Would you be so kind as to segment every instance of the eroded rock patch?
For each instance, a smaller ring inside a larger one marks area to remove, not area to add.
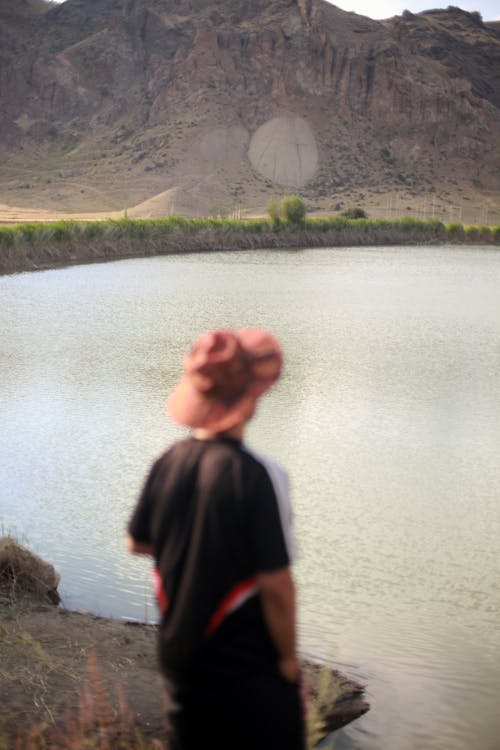
[[[307,183],[316,173],[318,166],[318,152],[314,133],[304,118],[289,116],[281,116],[272,119],[262,125],[254,134],[251,140],[248,155],[251,163],[255,170],[265,177],[278,184],[293,187],[299,187]]]

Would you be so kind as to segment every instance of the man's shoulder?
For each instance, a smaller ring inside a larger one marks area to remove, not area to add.
[[[172,443],[163,450],[157,458],[157,462],[169,461],[170,460],[175,460],[195,452],[197,448],[196,442],[190,435],[184,438]]]
[[[248,461],[260,466],[269,476],[271,480],[276,479],[280,481],[288,481],[288,474],[285,468],[274,458],[243,445],[243,451],[246,456]]]
[[[197,439],[191,435],[170,445],[158,458],[156,463],[159,467],[169,471],[177,467],[185,469],[198,467],[197,471],[213,473],[218,471],[223,472],[231,466],[250,466],[250,472],[262,470],[263,466],[257,459],[247,452],[242,444],[234,440],[211,440]]]
[[[228,463],[241,465],[246,476],[262,477],[267,476],[273,485],[286,486],[288,482],[288,475],[286,470],[275,458],[249,447],[245,444],[232,440],[202,441],[189,436],[170,445],[158,458],[156,462],[159,469],[161,465],[168,467],[203,460],[204,465],[219,466],[223,464],[227,467]]]

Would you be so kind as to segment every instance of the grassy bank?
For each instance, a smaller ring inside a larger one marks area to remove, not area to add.
[[[208,251],[288,248],[459,243],[474,244],[500,244],[500,227],[466,226],[458,223],[446,224],[434,219],[422,220],[407,217],[395,220],[383,219],[349,219],[339,216],[328,218],[308,218],[300,226],[263,219],[246,220],[190,219],[179,217],[151,220],[126,219],[82,222],[72,221],[21,224],[10,227],[0,227],[0,274],[4,274],[56,267],[74,263],[83,263],[123,258]]]

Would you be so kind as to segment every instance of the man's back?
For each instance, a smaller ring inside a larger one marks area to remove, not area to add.
[[[284,527],[291,517],[284,473],[275,463],[271,473],[275,476],[281,471],[281,480],[273,482],[262,459],[249,452],[239,441],[222,437],[206,441],[191,437],[174,445],[154,464],[130,526],[130,532],[135,538],[152,542],[160,586],[159,599],[163,602],[160,644],[160,655],[164,671],[178,681],[201,679],[203,659],[220,659],[221,671],[256,670],[262,667],[263,660],[275,663],[276,653],[264,623],[258,595],[257,573],[286,567],[291,561],[290,530]],[[225,665],[223,654],[231,651],[231,658]]]

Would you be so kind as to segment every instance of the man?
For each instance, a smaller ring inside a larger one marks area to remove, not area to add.
[[[296,650],[295,590],[290,565],[295,557],[286,472],[273,461],[250,451],[242,444],[246,425],[253,415],[258,400],[279,377],[282,363],[281,347],[275,337],[263,329],[249,328],[234,331],[222,329],[202,335],[184,360],[184,375],[169,397],[168,410],[174,421],[192,428],[191,436],[173,445],[154,463],[129,524],[128,547],[134,553],[154,555],[156,591],[162,616],[158,638],[159,660],[169,690],[179,709],[170,716],[174,730],[173,747],[183,750],[206,747],[246,750],[304,750],[304,722],[299,686],[299,665]]]

